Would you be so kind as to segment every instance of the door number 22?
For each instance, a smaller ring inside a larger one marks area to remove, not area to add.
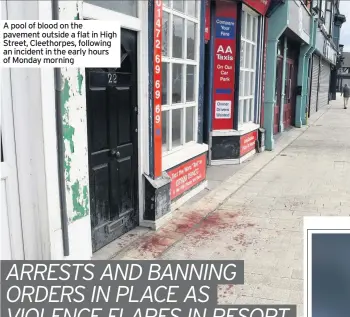
[[[117,84],[117,74],[113,73],[108,73],[108,84]]]

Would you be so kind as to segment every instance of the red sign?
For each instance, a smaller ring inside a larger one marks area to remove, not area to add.
[[[162,46],[162,0],[154,0],[154,45],[153,49],[154,53],[154,80],[153,84],[154,96],[154,106],[153,111],[154,121],[153,125],[154,153],[154,178],[161,176],[162,172],[162,127],[161,98],[162,80],[161,76],[162,72],[161,68]]]
[[[265,15],[269,6],[271,0],[243,0],[244,3],[249,6],[256,11],[262,15]]]
[[[214,64],[213,105],[212,109],[213,117],[212,124],[213,130],[218,130],[233,129],[234,90],[235,78],[236,39],[237,2],[225,2],[222,0],[218,0],[216,6],[215,29],[215,40],[214,51],[215,49]]]
[[[171,179],[171,200],[172,200],[188,190],[202,181],[206,179],[206,154],[204,154],[187,162],[167,172]]]
[[[255,145],[257,138],[257,130],[256,130],[241,136],[240,141],[240,155],[241,157],[253,150],[255,149]]]
[[[266,62],[267,48],[268,24],[268,20],[269,19],[265,18],[265,22],[264,27],[265,28],[264,33],[264,43],[263,62],[263,69],[262,82],[261,101],[261,114],[260,123],[262,127],[264,124],[264,109],[265,95],[265,91],[266,71]]]
[[[210,21],[211,23],[210,14],[210,8],[211,0],[206,0],[205,9],[205,40],[208,41],[210,40]]]

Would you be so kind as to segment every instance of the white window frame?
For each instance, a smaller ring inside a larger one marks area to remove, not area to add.
[[[244,66],[240,65],[240,83],[241,83],[239,91],[239,112],[238,110],[239,117],[238,126],[239,130],[244,130],[246,126],[250,126],[255,123],[255,96],[258,88],[255,84],[256,80],[257,72],[259,76],[260,71],[261,73],[260,67],[257,66],[258,52],[258,37],[259,23],[262,24],[259,18],[259,14],[254,11],[245,5],[243,5],[242,11],[244,12],[242,23],[244,23],[244,32],[247,32],[247,15],[249,15],[253,18],[250,20],[251,24],[250,33],[251,31],[250,38],[252,38],[253,30],[253,20],[254,18],[256,20],[255,27],[255,38],[250,40],[241,34],[241,48],[243,43],[247,43],[251,45],[255,51],[255,53],[252,65],[253,67],[246,68],[245,65],[246,61],[244,61]],[[245,95],[245,77],[248,73],[250,77],[253,76],[254,80],[251,84],[254,88],[253,94]],[[245,108],[244,104],[246,100],[250,100],[251,103],[250,108]],[[244,47],[244,51],[240,54],[244,54],[244,60],[246,56],[246,50]],[[244,121],[244,117],[250,118],[246,121]],[[251,59],[252,50],[249,55]]]
[[[185,27],[184,30],[182,47],[184,54],[187,54],[187,21],[193,22],[196,24],[195,37],[195,60],[190,60],[186,58],[173,58],[173,38],[172,31],[169,31],[168,46],[168,56],[162,56],[162,63],[168,63],[167,86],[167,103],[162,105],[162,119],[165,120],[164,112],[168,111],[167,120],[167,147],[162,146],[163,163],[163,170],[167,169],[169,165],[166,161],[172,154],[197,144],[198,139],[197,135],[198,125],[198,106],[200,54],[200,18],[201,2],[196,0],[196,17],[191,16],[172,8],[173,0],[169,0],[169,6],[163,3],[163,13],[169,13],[169,25],[173,26],[173,16],[183,18]],[[194,84],[194,101],[171,104],[172,94],[172,64],[178,64],[183,65],[184,69],[181,81],[183,97],[186,101],[186,86],[187,66],[190,65],[196,66]],[[183,109],[182,116],[181,145],[173,148],[172,141],[172,111],[177,109]],[[193,134],[193,140],[186,143],[186,113],[185,109],[193,107],[194,111]],[[184,11],[186,12],[188,2],[184,0]]]

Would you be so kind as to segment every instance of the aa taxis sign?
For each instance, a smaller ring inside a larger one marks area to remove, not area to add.
[[[219,1],[218,0],[216,9],[215,26],[215,42],[214,47],[215,51],[214,64],[214,82],[213,119],[213,130],[233,129],[233,104],[234,96],[235,62],[236,40],[236,21],[237,11],[235,3]]]

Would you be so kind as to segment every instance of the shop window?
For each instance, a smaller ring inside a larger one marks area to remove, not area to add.
[[[257,69],[258,32],[259,22],[259,17],[252,12],[245,9],[242,13],[241,46],[240,72],[239,95],[239,122],[240,128],[247,123],[253,123],[255,114],[254,110],[255,106],[256,81]]]
[[[191,1],[189,0],[163,1],[162,50],[162,132],[163,154],[170,153],[196,141],[198,102],[199,42],[199,7],[200,1],[196,0]]]
[[[132,16],[137,17],[138,12],[137,8],[138,2],[137,0],[117,0],[119,1],[111,0],[84,0],[84,2],[100,7],[114,11],[120,13]]]

